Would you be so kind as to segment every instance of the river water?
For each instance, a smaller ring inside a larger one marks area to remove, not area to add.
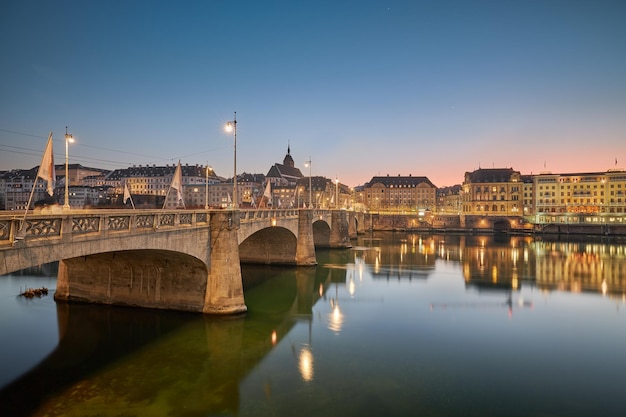
[[[429,235],[383,232],[360,236],[351,250],[318,251],[318,267],[302,268],[242,266],[248,314],[238,317],[211,317],[195,314],[54,302],[55,264],[0,278],[0,416],[433,416],[622,416],[626,414],[626,244],[620,241],[545,237],[537,240],[525,237]],[[27,299],[16,295],[25,287],[49,287],[49,295]]]

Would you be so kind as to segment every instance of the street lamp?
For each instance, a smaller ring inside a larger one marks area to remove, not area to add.
[[[228,132],[234,131],[234,165],[233,186],[233,210],[237,210],[236,209],[238,205],[237,194],[237,182],[236,163],[237,159],[236,154],[237,127],[236,112],[234,112],[234,117],[233,121],[227,122],[225,126],[225,131]]]
[[[74,142],[73,136],[67,132],[68,127],[66,125],[65,142],[65,190],[63,210],[70,210],[69,197],[69,144]]]
[[[207,163],[206,170],[205,189],[205,210],[207,210],[209,209],[208,198],[209,174],[209,170],[212,170],[210,166],[208,165],[208,161]]]
[[[312,186],[311,167],[311,158],[309,155],[309,160],[305,162],[305,167],[308,167],[309,169],[309,208],[311,208],[312,202]]]

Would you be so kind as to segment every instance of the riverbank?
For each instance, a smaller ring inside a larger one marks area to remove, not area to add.
[[[606,236],[626,236],[626,218],[616,217],[607,218],[601,217],[585,217],[575,222],[561,222],[535,223],[526,218],[519,216],[492,216],[458,215],[430,215],[420,216],[416,214],[400,214],[372,213],[365,216],[366,229],[376,231],[405,231],[429,233],[468,233],[472,234],[487,233],[534,234]]]

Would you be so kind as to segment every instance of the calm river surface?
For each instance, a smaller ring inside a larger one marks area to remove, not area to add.
[[[517,237],[426,235],[387,232],[360,236],[351,250],[317,251],[319,266],[311,268],[242,267],[248,313],[242,317],[215,318],[194,314],[53,302],[57,266],[0,277],[0,417],[37,416],[539,416],[626,416],[626,244],[620,241]],[[49,295],[29,300],[17,296],[21,288],[48,286]]]

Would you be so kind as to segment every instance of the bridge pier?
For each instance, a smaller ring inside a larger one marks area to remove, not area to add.
[[[349,228],[347,216],[347,212],[343,210],[334,210],[331,215],[330,238],[330,248],[350,248],[352,247],[349,234]]]
[[[348,223],[348,234],[350,239],[356,239],[358,236],[358,232],[357,228],[358,228],[356,213],[353,211],[351,211],[347,213]]]
[[[309,266],[317,265],[315,250],[312,222],[313,224],[313,210],[309,209],[303,209],[299,210],[298,223],[298,236],[296,250],[296,265],[301,266]]]
[[[212,214],[210,222],[210,271],[208,275],[203,312],[209,314],[234,314],[247,311],[244,299],[237,232],[239,226],[240,218],[238,211]]]

